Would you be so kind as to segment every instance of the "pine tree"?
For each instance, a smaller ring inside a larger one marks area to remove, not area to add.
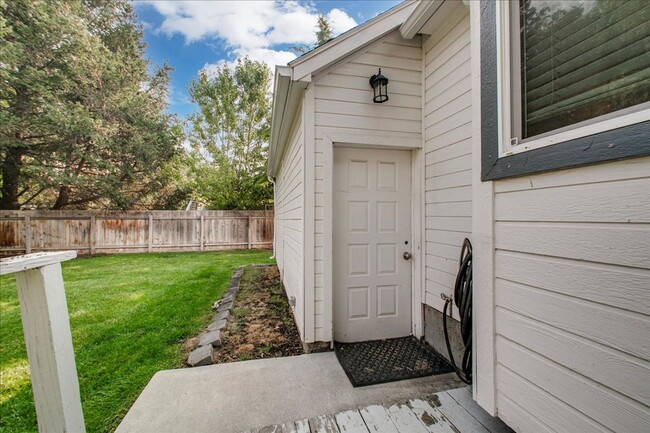
[[[166,95],[171,69],[165,65],[148,74],[141,27],[137,25],[130,2],[123,0],[14,0],[0,3],[0,168],[2,174],[2,194],[0,208],[13,209],[28,207],[56,209],[98,207],[122,209],[140,205],[142,197],[159,188],[162,181],[158,176],[158,169],[173,157],[183,134],[174,117],[164,113]]]
[[[323,14],[319,14],[318,18],[316,35],[317,39],[317,46],[323,45],[327,42],[332,38],[332,33],[331,24]]]

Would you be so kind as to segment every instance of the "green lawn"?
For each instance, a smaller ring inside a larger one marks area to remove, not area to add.
[[[270,263],[271,251],[227,251],[229,252],[131,254],[78,259],[62,264],[87,432],[112,432],[149,380],[157,371],[181,366],[183,359],[181,343],[185,338],[195,335],[208,324],[211,314],[210,306],[226,289],[233,270],[240,265],[255,263]],[[0,432],[37,432],[34,407],[14,276],[0,277]]]

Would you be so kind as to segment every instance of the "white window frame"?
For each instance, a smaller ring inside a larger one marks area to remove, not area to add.
[[[522,140],[521,135],[521,97],[520,74],[516,72],[520,68],[513,69],[514,64],[518,65],[520,55],[518,29],[514,29],[514,20],[519,20],[518,14],[519,0],[503,1],[496,0],[497,57],[498,125],[499,157],[512,155],[615,129],[650,120],[650,101],[631,107],[587,120]],[[512,16],[515,11],[518,16]]]

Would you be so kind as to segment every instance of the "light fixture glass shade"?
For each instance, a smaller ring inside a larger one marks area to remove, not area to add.
[[[373,89],[373,101],[376,103],[382,103],[388,101],[388,97],[387,88],[389,80],[381,74],[381,70],[379,67],[379,71],[377,75],[373,75],[369,80],[370,84]]]

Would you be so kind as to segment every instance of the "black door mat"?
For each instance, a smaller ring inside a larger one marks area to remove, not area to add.
[[[342,367],[354,387],[358,387],[447,373],[454,371],[451,365],[413,336],[399,338],[351,343],[335,343],[335,353]]]

